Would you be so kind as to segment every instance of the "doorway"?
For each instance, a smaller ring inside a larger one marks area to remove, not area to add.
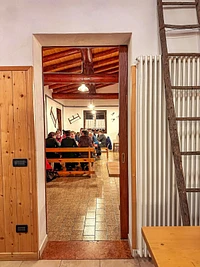
[[[80,77],[81,67],[84,75],[93,73],[92,79],[97,79],[101,82],[94,84],[86,83],[90,88],[90,92],[86,95],[80,94],[79,102],[83,103],[85,96],[91,101],[97,101],[96,98],[101,98],[111,102],[110,106],[107,105],[109,111],[113,108],[111,115],[112,126],[112,132],[117,120],[121,121],[120,126],[115,129],[115,136],[122,136],[121,141],[123,149],[120,149],[120,153],[113,152],[109,153],[111,161],[115,160],[119,161],[119,154],[121,153],[120,165],[121,171],[120,179],[106,178],[110,180],[110,192],[106,192],[109,197],[107,203],[103,203],[105,199],[99,191],[95,191],[94,187],[101,186],[94,182],[93,185],[87,185],[85,178],[82,187],[94,186],[91,192],[94,196],[89,199],[84,198],[86,203],[82,205],[77,201],[79,194],[74,192],[80,190],[81,180],[76,177],[75,187],[72,186],[72,180],[74,183],[75,179],[68,178],[63,180],[59,178],[51,184],[47,184],[47,211],[49,239],[57,240],[109,240],[122,238],[127,239],[128,231],[128,208],[127,159],[127,125],[127,109],[125,108],[127,99],[127,46],[118,46],[116,47],[80,47],[69,47],[55,48],[47,47],[43,48],[43,59],[44,85],[53,90],[51,102],[51,113],[53,113],[53,108],[56,107],[56,114],[58,110],[57,106],[61,98],[65,99],[65,104],[59,103],[64,107],[66,116],[63,130],[78,130],[86,125],[85,121],[78,123],[77,119],[80,119],[86,111],[81,110],[77,104],[71,107],[75,115],[70,115],[71,110],[65,105],[68,99],[70,103],[73,98],[78,99],[77,89],[77,85],[73,84],[71,80],[65,85],[67,75],[74,78]],[[71,191],[64,191],[67,188],[66,181],[69,182],[74,194],[65,203],[65,209],[62,214],[66,217],[66,213],[70,216],[64,220],[69,222],[66,230],[63,223],[64,218],[60,213],[56,214],[54,205],[62,207],[60,200],[62,197],[59,193],[55,191],[54,187],[61,186],[61,183],[56,184],[58,180],[63,182],[63,191],[64,195],[70,196]],[[111,136],[111,129],[109,124],[110,131],[107,131],[107,117],[100,112],[93,109],[88,111],[90,113],[95,112],[95,129],[90,127],[85,127],[93,131],[103,130],[116,145],[116,139]],[[106,177],[107,169],[106,157],[102,154],[101,161],[95,162],[94,166],[99,177],[96,181],[99,181],[101,177]],[[113,92],[113,86],[111,89],[111,93],[109,93],[110,82],[114,81],[117,77],[118,78],[120,91]],[[113,103],[112,100],[117,97],[119,92],[121,97],[119,103],[123,108],[120,112]],[[80,215],[75,219],[75,215],[73,211],[71,215],[68,214],[73,210],[71,202],[77,202],[73,209]],[[57,228],[64,229],[62,235],[53,227],[57,221]],[[81,53],[83,59],[82,66],[77,64]],[[107,94],[100,92],[100,88],[107,90]],[[88,126],[92,126],[92,120],[87,120]],[[60,114],[56,118],[58,122],[61,121]],[[94,57],[94,62],[88,62],[91,57]],[[98,172],[98,168],[100,170],[105,169],[105,173]],[[106,185],[101,188],[109,191]],[[105,211],[102,207],[107,207],[107,216]],[[77,209],[77,205],[81,205],[82,209]],[[50,108],[50,104],[45,103],[45,106]],[[58,125],[54,124],[55,132]],[[89,189],[84,188],[88,195]],[[106,184],[102,179],[101,184]],[[84,217],[83,222],[79,220]],[[66,62],[62,62],[64,57]],[[77,113],[75,108],[79,108]],[[48,119],[48,114],[44,117]],[[72,121],[77,122],[72,125]],[[106,120],[103,122],[103,116]],[[52,212],[51,206],[54,207]],[[48,109],[44,112],[48,113]],[[59,130],[63,129],[59,126]],[[55,199],[57,194],[59,197]],[[110,200],[114,199],[114,203]],[[119,74],[119,79],[116,75]],[[46,125],[50,124],[47,121]],[[86,206],[89,202],[89,207]],[[85,209],[88,213],[87,215]]]
[[[119,34],[121,33],[117,34],[79,34],[61,35],[63,36],[56,35],[52,35],[38,34],[34,35],[34,66],[36,66],[35,71],[35,87],[40,87],[42,79],[38,77],[41,77],[42,70],[40,66],[41,62],[41,58],[40,53],[41,49],[41,45],[45,46],[56,45],[63,45],[67,44],[72,46],[77,43],[80,45],[90,45],[88,44],[97,45],[117,45],[121,44],[128,45],[131,35],[132,34],[127,33]],[[39,220],[43,224],[39,223],[39,241],[40,247],[45,241],[45,233],[44,229],[45,217],[45,213],[43,207],[45,204],[43,196],[43,186],[41,178],[39,181],[39,187],[40,189],[38,193],[39,203],[38,201],[39,209]],[[38,177],[41,177],[41,173],[44,167],[41,155],[37,154],[37,169]],[[37,100],[36,107],[42,106],[42,103],[39,103],[41,92],[35,89],[34,95]],[[41,115],[42,113],[41,109],[35,109],[36,124],[38,124],[41,119]],[[40,131],[38,127],[36,134],[36,146],[41,146],[41,142],[37,142],[40,138],[42,129]],[[125,151],[121,151],[120,153],[124,153],[120,158],[123,163],[127,164],[126,158],[127,154],[126,148],[124,147]],[[125,102],[121,104],[121,107],[127,107],[127,93],[124,99]],[[123,181],[127,180],[128,185],[128,179],[127,175]],[[127,238],[128,229],[126,235],[121,238]],[[127,210],[126,214],[128,214],[128,200],[127,203]],[[124,131],[120,136],[122,139]],[[129,229],[128,228],[128,222],[125,228]],[[125,196],[126,194],[120,194]],[[128,171],[128,168],[125,169]]]

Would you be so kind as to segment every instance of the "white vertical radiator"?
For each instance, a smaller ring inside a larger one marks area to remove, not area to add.
[[[181,225],[178,194],[177,192],[173,160],[171,150],[171,145],[168,128],[168,123],[166,113],[165,91],[162,73],[162,67],[161,56],[139,57],[137,67],[137,142],[137,232],[138,252],[140,256],[147,256],[147,250],[141,234],[141,226],[174,226]],[[170,59],[170,68],[172,85],[200,85],[200,58],[182,57]],[[175,108],[177,117],[200,117],[200,90],[173,90]],[[181,151],[200,151],[200,121],[177,121],[180,144]],[[186,187],[200,187],[200,156],[182,156],[183,162],[183,166],[186,182]],[[200,193],[187,193],[191,219],[191,225],[200,225]]]

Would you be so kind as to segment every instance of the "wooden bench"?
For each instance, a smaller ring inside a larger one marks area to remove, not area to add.
[[[60,147],[58,148],[46,148],[46,152],[52,152],[61,154],[59,155],[61,156],[63,152],[83,153],[89,152],[88,153],[88,157],[86,158],[76,157],[78,158],[61,158],[63,157],[57,158],[47,158],[48,162],[51,163],[71,163],[76,162],[80,164],[81,163],[88,163],[88,171],[78,170],[67,171],[65,167],[62,171],[58,171],[58,175],[60,176],[71,175],[81,174],[80,175],[84,174],[88,174],[89,177],[90,175],[96,173],[92,169],[91,163],[95,161],[95,159],[91,157],[91,153],[96,151],[95,150],[93,147],[88,147],[68,148]]]
[[[106,147],[101,147],[101,153],[107,153],[107,160],[108,158],[108,148]]]
[[[189,267],[200,266],[200,226],[182,226],[168,227],[162,226],[164,227],[143,227],[142,232],[144,239],[147,245],[149,251],[153,259],[155,266],[164,267]]]

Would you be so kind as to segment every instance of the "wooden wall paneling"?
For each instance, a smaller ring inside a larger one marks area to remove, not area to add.
[[[27,135],[28,126],[27,113],[27,101],[26,82],[26,78],[25,71],[14,71],[13,74],[13,94],[14,116],[14,135],[15,145],[14,158],[24,158],[28,159],[29,155],[28,156],[29,146]],[[31,232],[30,207],[31,200],[30,189],[30,184],[29,179],[30,179],[28,170],[29,166],[28,163],[28,167],[15,168],[16,175],[17,179],[17,220],[18,224],[28,225],[28,233],[19,234],[19,252],[31,251]]]
[[[128,237],[129,214],[128,203],[128,107],[127,109],[128,103],[127,101],[128,97],[128,46],[120,46],[119,49],[119,96],[120,94],[119,103],[119,111],[120,109],[119,116],[119,149],[120,171],[120,211],[121,233],[121,239],[127,239]]]
[[[135,249],[137,248],[137,244],[136,225],[136,179],[136,66],[132,66],[131,70],[132,82],[132,89],[131,108],[131,166],[132,186],[132,248]]]
[[[12,162],[14,155],[15,144],[14,135],[14,118],[12,86],[12,71],[1,72],[1,96],[3,100],[1,107],[2,114],[1,119],[1,143],[2,159],[3,181],[4,208],[4,212],[5,234],[5,252],[15,252],[19,251],[19,237],[16,233],[15,229],[17,221],[17,211],[16,207],[17,197],[17,190],[16,181],[15,170],[12,166]]]
[[[0,260],[36,260],[38,257],[38,232],[37,209],[36,165],[35,151],[33,100],[32,90],[33,82],[33,71],[31,67],[0,67],[0,218],[2,218],[0,225]],[[28,159],[28,167],[13,167],[12,162],[13,158],[24,158]],[[16,224],[28,224],[28,233],[16,233]]]
[[[33,84],[33,69],[31,66],[27,72],[26,72],[27,94],[27,107],[28,105],[27,115],[28,121],[27,130],[29,145],[28,153],[29,171],[29,176],[33,179],[30,179],[30,185],[31,207],[30,213],[31,219],[31,230],[30,228],[32,241],[31,242],[31,251],[36,252],[38,251],[38,230],[37,223],[38,225],[37,206],[37,191],[36,170],[36,165],[35,144],[35,139],[34,122],[33,101],[33,90],[32,92]]]
[[[0,227],[0,252],[5,251],[5,231],[4,214],[4,194],[3,177],[2,158],[2,150],[0,150],[0,216],[1,220]],[[3,109],[4,95],[3,97],[4,82],[3,75],[4,74],[0,73],[0,129],[2,129],[2,123]],[[0,130],[0,147],[2,147],[2,130]]]

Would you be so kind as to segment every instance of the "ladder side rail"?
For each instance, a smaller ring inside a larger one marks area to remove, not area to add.
[[[196,5],[197,17],[198,22],[200,25],[200,0],[195,0]]]
[[[171,82],[169,66],[168,53],[167,45],[166,34],[164,26],[164,18],[163,11],[162,0],[157,0],[158,8],[158,12],[160,32],[160,38],[162,51],[162,55],[163,73],[165,85],[165,91],[167,107],[167,113],[169,124],[169,130],[170,134],[172,151],[175,167],[176,181],[179,195],[180,203],[180,208],[182,220],[184,226],[190,225],[190,220],[188,203],[187,198],[185,181],[183,172],[182,161],[180,150],[179,139],[177,130],[176,117],[171,86]]]

